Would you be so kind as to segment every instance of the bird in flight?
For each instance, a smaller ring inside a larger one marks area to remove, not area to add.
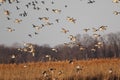
[[[30,34],[27,35],[31,38],[32,38],[32,35]]]
[[[70,36],[68,37],[71,41],[75,42],[76,41],[76,37],[72,35],[68,35]]]
[[[36,35],[38,35],[38,33],[36,32],[33,33]]]
[[[43,28],[45,26],[39,26],[32,24],[33,25],[33,29],[34,28],[37,30],[39,30]]]
[[[118,15],[120,14],[120,12],[116,11],[114,11],[113,14]]]
[[[67,30],[64,28],[63,27],[61,32],[65,33],[65,34],[70,31],[68,30]]]
[[[92,27],[93,32],[97,32],[98,30],[99,29],[93,28]]]
[[[10,12],[7,10],[5,10],[4,13],[6,15],[10,15]]]
[[[17,5],[16,8],[18,11],[20,9]]]
[[[8,17],[7,16],[7,20],[10,20],[12,18]]]
[[[67,21],[74,23],[76,22],[76,19],[69,17],[67,17]]]
[[[45,8],[47,12],[48,10],[49,12],[49,8]]]
[[[87,28],[82,30],[85,30],[83,31],[87,32],[91,29]]]
[[[59,23],[59,19],[55,19],[56,22]]]
[[[94,3],[96,1],[92,0],[90,0],[88,1],[89,5],[90,3]]]
[[[59,51],[55,48],[50,49],[55,52],[57,52]]]
[[[20,19],[15,19],[15,23],[19,23],[23,20]]]
[[[38,19],[48,22],[49,18],[50,17],[39,17]]]
[[[106,30],[107,26],[100,26],[99,30],[101,31]]]
[[[65,5],[65,9],[66,8],[69,6]]]
[[[114,0],[111,2],[115,3],[119,3],[120,0]]]
[[[40,2],[43,4],[45,4],[45,2],[43,1]]]
[[[10,32],[12,32],[16,30],[9,27],[7,27],[7,31]]]
[[[53,0],[51,3],[52,4],[54,4]]]
[[[10,4],[16,0],[8,0],[9,4]]]
[[[98,34],[93,34],[93,36],[96,38],[98,38],[102,35]]]
[[[6,0],[0,0],[0,3],[2,3],[6,2]]]
[[[61,10],[57,9],[53,9],[51,10],[55,13],[61,13]]]

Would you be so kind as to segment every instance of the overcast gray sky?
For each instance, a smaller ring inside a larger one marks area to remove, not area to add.
[[[94,27],[97,28],[103,25],[106,26],[108,26],[106,31],[99,33],[101,34],[105,34],[113,32],[118,32],[120,31],[119,27],[120,29],[120,15],[116,15],[112,13],[115,11],[120,11],[120,3],[113,3],[112,0],[95,0],[95,2],[91,4],[88,4],[88,0],[37,0],[36,1],[38,1],[38,5],[37,3],[36,6],[40,7],[40,10],[33,10],[33,7],[31,6],[30,5],[28,9],[25,5],[29,2],[35,1],[36,0],[18,0],[21,2],[19,3],[13,2],[12,4],[8,4],[8,2],[4,3],[0,6],[0,44],[11,45],[14,43],[30,42],[31,43],[41,45],[46,44],[50,44],[48,45],[53,46],[64,43],[65,42],[69,42],[68,36],[71,35],[82,34],[86,33],[82,30],[85,28],[90,28],[90,29]],[[53,23],[54,24],[50,26],[46,26],[39,31],[37,31],[33,28],[32,24],[38,25],[45,24],[45,22],[39,20],[38,17],[49,17],[49,21]],[[76,19],[76,24],[68,22],[66,19],[68,16]],[[10,21],[6,19],[7,15],[4,14],[5,9],[10,11],[10,15],[8,17],[10,17]],[[64,28],[69,30],[69,33],[65,34],[61,32],[61,28]],[[19,16],[19,14],[24,12],[25,11],[29,14],[25,17],[23,17]],[[52,9],[60,9],[61,11],[61,13],[54,13],[53,14]],[[12,32],[8,32],[7,30],[7,27],[11,27],[12,28],[16,30]],[[15,19],[20,19],[23,21],[19,23],[14,23]],[[55,19],[59,19],[59,23],[55,22]],[[17,10],[16,11],[16,7],[17,6],[21,9]],[[29,37],[28,34],[32,34],[32,38]],[[45,4],[42,4],[41,1],[45,1]],[[45,8],[49,8],[49,11],[46,11]],[[35,35],[34,32],[38,32],[38,35]],[[91,34],[92,31],[89,31],[88,34]],[[52,1],[55,3],[53,4],[51,4]],[[66,9],[65,6],[65,5],[67,5]]]

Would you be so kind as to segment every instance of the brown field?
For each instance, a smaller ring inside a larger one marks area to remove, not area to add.
[[[92,60],[82,60],[78,61],[74,60],[73,63],[69,63],[69,61],[65,61],[51,62],[52,61],[46,62],[40,62],[34,63],[34,62],[23,64],[0,64],[0,80],[120,80],[120,59],[94,59]]]

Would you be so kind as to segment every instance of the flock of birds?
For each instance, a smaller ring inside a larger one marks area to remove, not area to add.
[[[51,22],[50,19],[50,17],[46,16],[41,16],[43,17],[38,17],[38,19],[36,20],[43,22],[41,25],[37,25],[33,23],[32,24],[32,28],[35,29],[34,35],[32,34],[28,34],[27,36],[31,38],[35,35],[38,35],[39,33],[38,31],[42,30],[44,27],[51,26],[57,23],[60,23],[60,19],[58,18],[57,17],[54,21],[56,22]],[[65,43],[63,44],[66,46],[74,45],[79,46],[79,47],[81,51],[85,50],[85,47],[79,43],[76,43],[77,38],[75,38],[77,37],[71,34],[69,34],[70,30],[69,30],[64,27],[61,28],[61,33],[68,34],[70,35],[68,36],[67,36],[70,41],[71,42]],[[31,9],[39,11],[40,9],[41,11],[41,6],[38,4],[45,5],[46,5],[46,1],[44,0],[39,0],[41,1],[35,0],[31,0],[31,1],[24,5],[21,6],[27,9]],[[96,32],[108,30],[107,29],[108,26],[105,26],[103,25],[97,28],[86,28],[82,30],[87,33],[88,31],[92,30],[93,34],[94,32],[93,37],[95,37],[97,40],[100,36],[101,38],[101,35],[96,33]],[[16,4],[15,9],[19,11],[21,9],[19,5],[22,2],[19,0],[0,0],[0,8],[3,5],[8,4],[12,5],[12,4],[16,3],[17,5]],[[33,57],[35,54],[34,45],[33,47],[32,43],[26,43],[28,42],[22,44],[25,46],[23,48],[19,48],[18,50],[27,52],[32,53]],[[23,24],[21,22],[25,21],[24,20],[23,18],[26,18],[29,14],[27,10],[22,11],[24,12],[20,12],[18,16],[21,18],[17,18],[13,20],[15,21],[12,22],[19,24]],[[44,10],[48,12],[51,12],[55,14],[61,14],[62,12],[62,10],[60,9],[55,8],[51,9],[49,7],[45,7],[45,9]],[[7,20],[12,20],[11,16],[12,12],[10,10],[6,9],[5,9],[3,13],[6,17]],[[67,16],[66,19],[67,22],[71,23],[76,24],[77,19],[73,18],[74,17]],[[17,30],[11,27],[6,27],[6,28],[8,32],[13,32]],[[102,47],[102,42],[99,42],[95,44],[95,47],[99,48]],[[88,2],[86,3],[90,4],[94,4],[95,2],[95,0],[88,0]],[[120,12],[116,11],[114,11],[113,14],[118,15],[120,14]],[[115,3],[119,3],[120,0],[114,0],[111,2]],[[66,10],[68,6],[69,8],[69,5],[64,4],[64,7]],[[55,52],[58,52],[57,49],[53,48],[51,50]],[[91,48],[91,51],[95,52],[96,50],[95,48]],[[51,5],[53,5],[56,3],[53,1],[51,1]],[[12,58],[16,58],[14,57],[12,56]],[[81,1],[83,0],[79,0]],[[49,57],[48,55],[47,57]]]

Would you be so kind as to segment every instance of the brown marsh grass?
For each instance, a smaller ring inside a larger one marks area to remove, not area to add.
[[[82,60],[76,61],[78,60],[73,60],[73,64],[68,61],[63,61],[51,62],[53,61],[45,62],[39,62],[33,63],[35,62],[20,64],[0,64],[0,80],[120,80],[120,59],[93,59],[91,60]]]

